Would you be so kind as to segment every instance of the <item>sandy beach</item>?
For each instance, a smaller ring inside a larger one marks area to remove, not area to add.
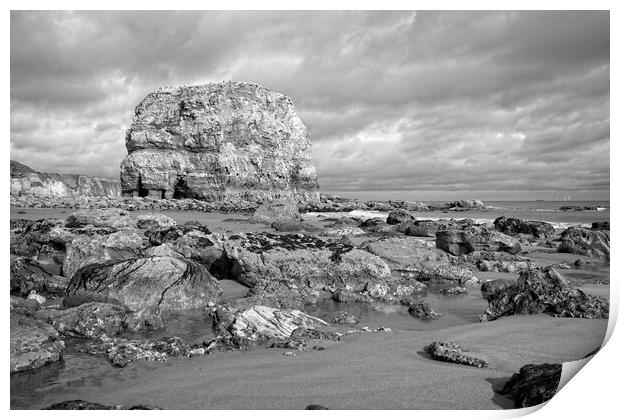
[[[81,399],[107,404],[149,404],[168,409],[301,409],[309,404],[320,404],[333,409],[494,409],[511,408],[513,403],[493,391],[504,384],[515,371],[526,364],[577,360],[601,345],[608,321],[555,318],[546,315],[510,316],[493,322],[426,331],[407,331],[395,330],[391,333],[363,333],[347,337],[340,342],[325,342],[326,351],[301,353],[293,357],[283,355],[282,349],[254,349],[250,351],[171,361],[161,365],[142,362],[107,376],[99,382],[55,391],[52,386],[33,408],[43,407],[60,399]],[[454,340],[468,346],[490,362],[492,369],[482,369],[434,361],[424,354],[423,347],[434,340]]]

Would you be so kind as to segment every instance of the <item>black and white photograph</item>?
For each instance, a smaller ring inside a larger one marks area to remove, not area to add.
[[[563,364],[597,358],[617,312],[611,311],[610,10],[6,10],[10,18],[10,147],[10,327],[10,410],[511,410],[536,407],[549,402],[569,379]]]

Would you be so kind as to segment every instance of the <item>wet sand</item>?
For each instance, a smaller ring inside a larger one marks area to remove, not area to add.
[[[225,353],[189,359],[173,360],[161,365],[141,362],[104,378],[99,384],[76,387],[57,396],[52,392],[45,395],[35,409],[63,399],[82,399],[108,404],[125,404],[146,403],[169,409],[302,409],[309,404],[320,404],[333,409],[488,409],[511,408],[511,402],[495,393],[494,389],[500,386],[524,364],[578,360],[601,344],[605,333],[607,321],[558,318],[542,315],[508,317],[487,323],[464,325],[432,331],[408,331],[396,330],[392,333],[364,333],[348,336],[340,342],[325,342],[326,351],[299,352],[295,357],[282,355],[284,349],[256,349],[249,352]],[[431,360],[423,352],[424,346],[435,340],[453,340],[471,348],[492,365],[493,369],[481,369]]]

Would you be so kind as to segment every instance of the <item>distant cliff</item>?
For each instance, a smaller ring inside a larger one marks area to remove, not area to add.
[[[42,197],[76,197],[80,196],[101,197],[117,197],[121,195],[121,189],[120,180],[69,174],[44,173],[38,172],[27,166],[19,162],[10,160],[11,172],[11,196],[24,195],[32,195]]]

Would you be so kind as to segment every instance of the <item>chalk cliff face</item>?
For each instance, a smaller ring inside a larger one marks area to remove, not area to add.
[[[84,196],[117,197],[121,195],[121,188],[119,180],[85,176],[86,175],[76,175],[49,173],[41,173],[36,171],[31,168],[16,161],[11,160],[11,195],[31,195],[43,197],[71,197]]]
[[[230,82],[198,86],[161,89],[148,95],[136,108],[133,123],[126,135],[127,156],[121,164],[121,180],[123,196],[149,196],[153,198],[192,198],[208,200],[236,200],[259,201],[283,198],[309,203],[319,203],[319,188],[314,167],[311,160],[311,141],[305,126],[295,112],[292,102],[288,97],[254,84]]]

